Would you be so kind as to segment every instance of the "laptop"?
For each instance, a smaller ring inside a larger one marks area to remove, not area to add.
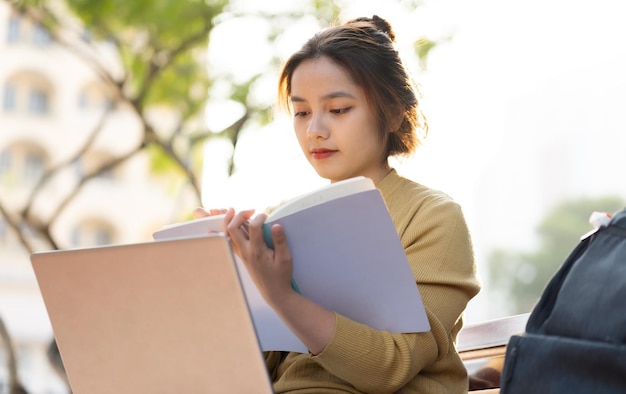
[[[193,238],[36,253],[30,257],[72,391],[76,394],[209,393],[272,393],[272,387],[228,240],[220,233]]]

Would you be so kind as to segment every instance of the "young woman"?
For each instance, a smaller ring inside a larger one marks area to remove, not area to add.
[[[305,156],[319,175],[333,182],[360,175],[371,178],[384,197],[404,247],[423,300],[432,330],[423,333],[397,334],[377,330],[326,309],[297,293],[291,288],[292,261],[284,233],[279,225],[272,227],[275,250],[268,249],[263,239],[261,227],[267,215],[260,214],[253,217],[253,211],[227,212],[224,224],[236,252],[242,259],[265,300],[306,345],[310,353],[267,352],[266,359],[276,393],[467,393],[468,380],[465,368],[455,349],[456,336],[462,326],[462,315],[468,302],[479,290],[470,235],[460,207],[447,195],[399,176],[388,164],[389,156],[413,154],[428,129],[419,109],[416,90],[394,47],[394,33],[387,21],[375,16],[371,18],[360,18],[319,32],[285,63],[279,81],[280,99],[292,112],[295,133]],[[196,217],[210,213],[198,211]]]

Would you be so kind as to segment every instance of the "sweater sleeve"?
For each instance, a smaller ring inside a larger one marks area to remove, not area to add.
[[[418,201],[396,201],[389,206],[421,295],[431,327],[431,331],[422,333],[394,334],[384,331],[379,331],[339,315],[333,337],[323,352],[314,357],[317,363],[334,375],[348,382],[361,392],[378,393],[394,392],[405,386],[419,374],[426,371],[438,362],[455,355],[454,344],[456,336],[462,325],[461,316],[468,302],[478,291],[479,286],[476,278],[473,253],[468,230],[459,205],[444,195],[435,195]]]

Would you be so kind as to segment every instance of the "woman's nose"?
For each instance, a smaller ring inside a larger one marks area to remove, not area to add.
[[[327,138],[329,134],[329,130],[328,130],[324,120],[324,117],[319,115],[311,115],[307,130],[307,137],[312,140],[320,138],[324,139]]]

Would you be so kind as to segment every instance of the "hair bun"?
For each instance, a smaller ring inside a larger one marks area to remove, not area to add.
[[[352,20],[347,23],[361,22],[365,22],[371,24],[376,29],[381,32],[385,33],[389,38],[392,43],[395,42],[395,34],[390,24],[386,20],[382,18],[375,14],[372,18],[366,17],[360,17]]]
[[[395,34],[391,26],[386,20],[382,18],[377,15],[374,15],[371,20],[373,22],[377,29],[387,34],[392,42],[395,42]]]

